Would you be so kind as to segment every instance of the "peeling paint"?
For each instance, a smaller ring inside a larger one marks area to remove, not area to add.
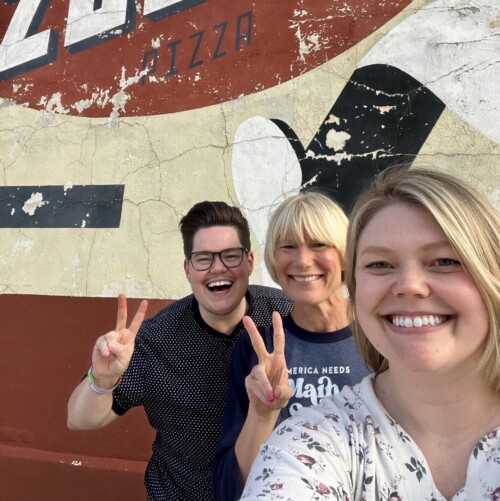
[[[46,106],[46,110],[49,112],[55,112],[59,114],[68,114],[69,110],[63,106],[61,101],[62,93],[58,92],[52,95],[48,102]]]
[[[336,125],[340,125],[340,118],[332,114],[330,114],[325,121],[325,124],[329,125],[332,124]]]
[[[90,108],[94,102],[93,99],[83,99],[85,100],[81,100],[74,103],[73,106],[79,113],[81,113],[86,109]]]
[[[396,106],[374,106],[374,110],[375,109],[379,111],[381,115],[383,115],[390,112],[391,111],[396,109]]]
[[[364,154],[360,154],[354,155],[353,154],[341,153],[333,155],[316,154],[311,150],[307,150],[306,157],[310,159],[320,160],[324,160],[335,163],[340,166],[342,162],[347,160],[351,160],[355,157],[360,158],[369,158],[373,160],[383,157],[388,155],[387,151],[381,149],[371,151]]]
[[[343,131],[330,130],[327,134],[326,139],[326,145],[330,148],[334,149],[335,151],[339,151],[344,149],[347,143],[351,137],[351,135]]]
[[[299,47],[298,50],[298,59],[305,62],[305,56],[322,50],[326,44],[326,42],[318,32],[311,33],[302,29],[302,25],[310,21],[307,10],[295,10],[294,13],[295,21],[291,22],[290,28],[295,31],[295,36],[298,42]]]
[[[85,109],[89,108],[95,104],[101,108],[105,108],[111,100],[109,95],[110,93],[109,89],[101,89],[97,88],[92,94],[91,98],[78,101],[74,103],[73,107],[81,114]]]
[[[41,207],[49,203],[48,201],[43,201],[43,197],[42,193],[38,192],[36,193],[32,193],[31,197],[25,202],[22,208],[23,211],[31,216],[33,216],[36,210]]]

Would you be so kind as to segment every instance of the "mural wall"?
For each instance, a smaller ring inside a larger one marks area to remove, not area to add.
[[[385,1],[380,3],[316,1],[272,2],[165,0],[103,0],[99,2],[23,0],[1,4],[0,87],[0,289],[1,293],[113,297],[122,291],[133,297],[177,298],[189,292],[182,271],[182,252],[177,227],[179,218],[195,201],[220,198],[243,207],[251,221],[256,243],[263,241],[269,208],[285,196],[306,186],[320,186],[348,208],[368,177],[399,160],[416,158],[478,183],[498,204],[499,170],[499,53],[500,21],[498,8],[486,1]],[[257,271],[254,282],[266,281]]]
[[[261,263],[261,252],[269,213],[284,197],[314,185],[342,203],[347,211],[369,177],[399,161],[431,165],[472,182],[500,209],[500,10],[495,2],[483,0],[383,0],[379,2],[323,0],[264,1],[228,0],[0,0],[0,316],[10,318],[13,331],[0,331],[1,356],[9,352],[4,378],[21,369],[18,354],[26,344],[36,344],[28,364],[33,372],[50,370],[63,380],[48,433],[59,433],[65,425],[65,404],[71,390],[87,367],[92,340],[102,332],[97,318],[92,330],[67,328],[76,319],[85,324],[101,297],[113,312],[115,298],[121,291],[133,298],[176,299],[190,292],[182,269],[183,259],[178,221],[191,205],[203,199],[222,200],[242,207],[251,224],[258,266],[251,279],[255,283],[271,283]],[[35,429],[36,410],[19,415],[7,404],[11,396],[2,390],[0,409],[0,450],[2,444],[62,451],[79,449],[73,438],[63,434],[73,449],[65,449],[63,442],[46,443],[34,432],[27,438],[18,429]],[[150,439],[143,445],[117,452],[138,461],[146,459]],[[63,338],[73,344],[62,356],[50,359]],[[29,316],[43,303],[47,321],[42,324]],[[89,448],[88,455],[105,455],[105,450]],[[146,423],[131,420],[131,430]],[[50,328],[56,315],[58,329]],[[62,298],[67,309],[59,310]]]

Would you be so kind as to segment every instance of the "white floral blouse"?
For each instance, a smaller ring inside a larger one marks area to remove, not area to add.
[[[351,388],[346,386],[339,395],[325,398],[318,406],[301,409],[298,414],[280,425],[262,448],[252,468],[242,498],[246,500],[270,500],[407,501],[444,501],[445,499],[436,488],[425,458],[418,447],[404,430],[388,414],[373,392],[373,375],[367,377],[359,384]],[[479,501],[485,500],[500,501],[500,427],[486,434],[476,445],[469,460],[466,485],[453,496],[452,501]]]

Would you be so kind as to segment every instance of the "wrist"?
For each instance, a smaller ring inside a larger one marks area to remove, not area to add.
[[[107,383],[103,381],[96,379],[93,372],[93,367],[90,368],[87,374],[87,380],[89,384],[91,389],[96,393],[101,394],[106,394],[110,393],[120,384],[121,380],[121,376],[117,379],[111,381]]]
[[[281,409],[277,409],[269,406],[265,406],[262,404],[252,405],[252,402],[250,402],[248,413],[248,417],[260,425],[264,425],[272,424],[273,428],[280,414]]]

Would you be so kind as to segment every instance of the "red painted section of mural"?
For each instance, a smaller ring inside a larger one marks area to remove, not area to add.
[[[178,12],[163,13],[159,10],[146,15],[131,2],[124,1],[122,25],[87,28],[86,35],[67,34],[68,2],[54,0],[34,14],[40,17],[35,35],[50,29],[52,52],[48,48],[46,57],[17,64],[22,58],[22,45],[12,46],[7,53],[5,36],[16,10],[26,3],[2,4],[0,8],[0,34],[4,60],[0,68],[0,96],[35,109],[46,109],[72,115],[102,117],[115,113],[124,116],[139,116],[170,113],[212,105],[272,87],[304,73],[333,58],[359,42],[392,18],[409,4],[411,0],[389,0],[381,2],[314,0],[290,2],[206,0],[187,9],[184,4],[194,4],[186,0],[177,1]],[[19,44],[34,34],[26,28],[26,35],[12,36]],[[80,0],[69,0],[69,10],[76,8]],[[82,20],[92,27],[92,13]]]
[[[35,499],[46,500],[123,499],[144,499],[145,491],[143,484],[144,471],[154,436],[142,409],[135,409],[106,428],[94,431],[78,432],[68,430],[66,424],[68,398],[89,366],[94,340],[116,324],[116,298],[79,298],[19,295],[0,295],[0,317],[2,321],[0,340],[0,377],[5,383],[0,394],[0,442],[1,500]],[[147,315],[152,315],[171,301],[152,300]],[[133,311],[138,307],[139,301],[133,299],[128,301]]]

